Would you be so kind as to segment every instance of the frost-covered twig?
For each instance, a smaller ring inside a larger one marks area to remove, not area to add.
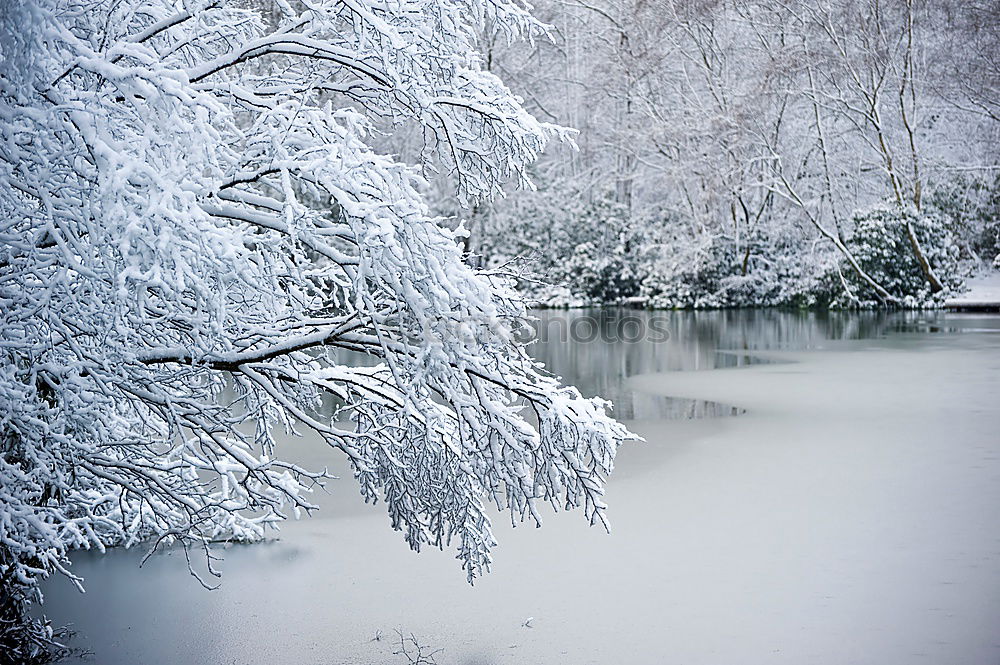
[[[396,655],[402,655],[410,665],[435,665],[436,661],[435,656],[443,651],[443,648],[433,649],[425,645],[421,645],[412,633],[405,635],[401,630],[396,629],[399,646],[393,653]]]

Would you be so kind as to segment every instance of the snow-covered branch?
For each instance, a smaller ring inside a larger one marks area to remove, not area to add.
[[[280,460],[275,432],[309,428],[348,456],[365,499],[385,501],[393,523],[414,549],[453,542],[470,580],[488,569],[494,542],[484,505],[491,501],[517,519],[540,519],[537,506],[582,507],[589,521],[604,524],[603,487],[617,447],[630,433],[606,415],[604,406],[549,377],[515,339],[526,308],[507,281],[466,265],[457,234],[441,226],[423,201],[422,167],[452,169],[465,197],[495,196],[507,179],[527,184],[527,167],[551,137],[568,137],[566,130],[536,122],[494,74],[483,70],[472,40],[484,19],[510,38],[543,30],[519,4],[473,0],[409,0],[391,5],[363,2],[189,2],[182,11],[166,0],[64,2],[38,0],[3,10],[0,61],[0,262],[0,560],[4,585],[30,595],[40,576],[65,568],[68,550],[167,539],[184,543],[259,538],[288,512],[313,509],[306,496],[326,476]],[[372,114],[417,126],[427,139],[424,165],[407,165],[372,148]],[[375,367],[351,367],[346,352],[370,355]],[[333,414],[322,409],[325,394],[337,397]]]

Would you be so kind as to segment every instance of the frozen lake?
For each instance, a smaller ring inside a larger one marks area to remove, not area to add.
[[[607,311],[541,313],[549,337],[535,351],[556,372],[588,393],[606,395],[646,442],[624,445],[608,491],[613,534],[589,528],[579,514],[548,515],[544,528],[498,526],[495,571],[470,588],[451,551],[411,554],[379,506],[364,506],[349,475],[331,484],[317,517],[287,524],[276,542],[221,549],[222,587],[209,593],[188,576],[180,552],[156,554],[139,570],[140,550],[75,555],[73,571],[85,577],[88,591],[80,595],[62,578],[46,584],[46,611],[55,624],[71,623],[79,633],[73,643],[96,654],[86,662],[104,665],[404,663],[393,630],[399,628],[437,649],[438,664],[573,664],[864,663],[879,664],[1000,663],[1000,316],[964,314],[818,314],[769,311],[638,313]],[[342,461],[310,440],[289,441],[285,455],[343,472]]]

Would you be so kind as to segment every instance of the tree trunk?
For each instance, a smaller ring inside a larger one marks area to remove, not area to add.
[[[937,293],[943,290],[943,286],[926,257],[921,248],[912,224],[909,220],[906,224],[906,229],[909,241],[913,252],[918,261],[922,272],[925,278],[931,286],[932,293]]]

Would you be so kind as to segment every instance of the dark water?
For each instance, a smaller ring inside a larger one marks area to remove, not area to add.
[[[571,310],[540,310],[534,323],[536,341],[530,346],[532,354],[568,383],[577,386],[585,396],[600,396],[613,402],[613,415],[624,420],[686,419],[739,415],[740,408],[711,401],[654,396],[625,388],[626,378],[640,373],[709,370],[772,362],[756,352],[820,348],[830,341],[875,338],[897,331],[946,331],[960,324],[945,322],[943,313],[821,312],[746,309],[714,311],[651,311],[616,308],[592,308]]]

